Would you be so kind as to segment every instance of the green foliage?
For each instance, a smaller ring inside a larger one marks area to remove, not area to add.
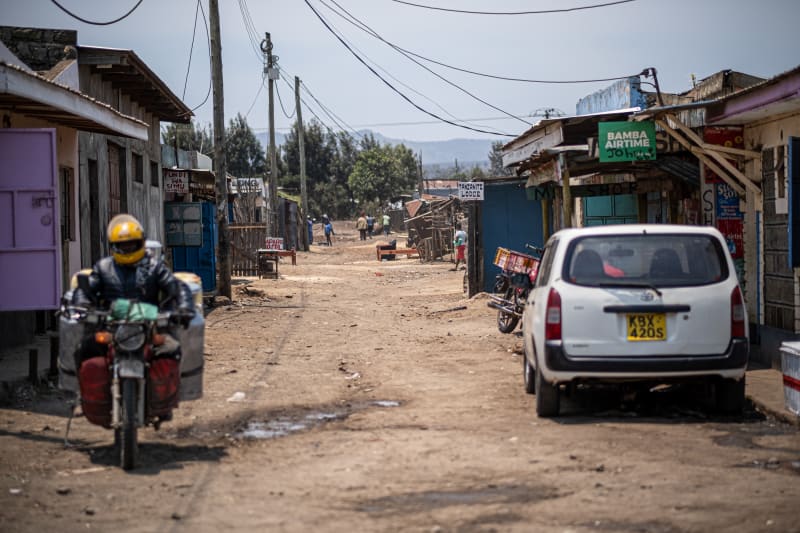
[[[416,160],[412,151],[403,145],[393,146],[378,146],[364,150],[359,154],[348,180],[349,186],[359,203],[375,202],[382,204],[392,200],[403,194],[408,194],[415,188],[417,181],[417,173]]]
[[[210,155],[213,151],[213,132],[210,125],[204,127],[193,120],[188,124],[183,124],[171,123],[166,125],[162,132],[162,143],[173,147],[177,136],[178,149],[189,151],[195,151]]]
[[[503,166],[502,157],[502,149],[503,143],[500,141],[492,142],[491,151],[488,155],[490,164],[490,172],[492,176],[511,176],[511,170]]]
[[[235,118],[231,119],[226,132],[226,156],[228,173],[236,177],[263,177],[266,172],[266,160],[263,148],[243,115],[238,114]]]

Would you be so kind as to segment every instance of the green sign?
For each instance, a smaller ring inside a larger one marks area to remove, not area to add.
[[[600,162],[616,162],[650,160],[656,160],[656,143],[655,128],[653,122],[600,122],[598,138],[599,158]]]

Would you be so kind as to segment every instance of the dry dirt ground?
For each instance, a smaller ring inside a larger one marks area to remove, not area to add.
[[[312,252],[298,254],[298,265],[280,264],[280,280],[235,279],[233,304],[216,306],[207,315],[205,393],[201,400],[181,404],[171,424],[141,432],[140,468],[128,473],[114,465],[111,433],[75,418],[67,449],[63,444],[67,407],[61,394],[51,389],[21,390],[14,405],[0,409],[0,531],[412,531],[567,531],[571,532],[800,531],[800,433],[750,410],[741,418],[717,418],[691,390],[668,390],[632,399],[608,391],[576,396],[567,402],[564,417],[537,420],[533,398],[522,389],[520,336],[499,334],[484,294],[468,299],[462,294],[462,272],[451,272],[452,262],[421,263],[414,259],[377,262],[374,246],[380,239],[360,243],[351,223],[340,223],[334,247],[314,246]]]

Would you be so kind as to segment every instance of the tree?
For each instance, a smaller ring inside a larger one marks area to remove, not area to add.
[[[490,165],[490,171],[492,176],[511,176],[511,170],[503,166],[502,157],[502,151],[503,143],[500,141],[496,141],[492,143],[490,154],[488,154]]]
[[[362,204],[376,202],[380,204],[386,203],[403,194],[409,193],[416,187],[417,177],[416,158],[411,150],[401,144],[396,146],[379,146],[364,150],[359,154],[348,180],[348,184],[356,199]]]
[[[178,143],[178,148],[183,150],[192,151],[196,151],[206,154],[210,154],[213,150],[213,137],[210,124],[204,127],[193,120],[188,124],[183,124],[171,123],[166,125],[162,132],[162,142],[167,145],[171,146],[175,146],[176,136]]]
[[[266,172],[266,160],[263,148],[243,115],[238,114],[235,118],[230,120],[226,134],[226,148],[227,170],[233,176],[242,178],[257,177],[263,177]]]

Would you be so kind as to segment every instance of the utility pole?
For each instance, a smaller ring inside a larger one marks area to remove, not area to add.
[[[300,81],[299,77],[295,76],[295,94],[299,150],[300,172],[301,204],[303,213],[307,216],[310,216],[310,210],[308,202],[306,175],[306,166],[304,146],[304,125],[302,120],[302,116],[300,94]]]
[[[267,231],[267,236],[278,237],[279,226],[278,222],[277,171],[274,118],[274,81],[277,80],[279,75],[278,70],[274,65],[276,57],[272,55],[273,46],[271,40],[271,36],[269,32],[265,32],[265,39],[261,44],[262,52],[267,55],[268,95],[269,133],[269,156],[270,168],[269,191],[269,207]]]
[[[421,198],[425,191],[424,188],[424,177],[422,164],[422,160],[421,151],[418,154],[418,185],[420,197]]]
[[[211,64],[213,87],[214,154],[214,166],[216,173],[216,210],[219,239],[217,252],[219,273],[218,294],[231,298],[231,281],[230,240],[227,216],[227,168],[225,143],[223,81],[218,0],[209,0],[209,6],[211,53]]]

